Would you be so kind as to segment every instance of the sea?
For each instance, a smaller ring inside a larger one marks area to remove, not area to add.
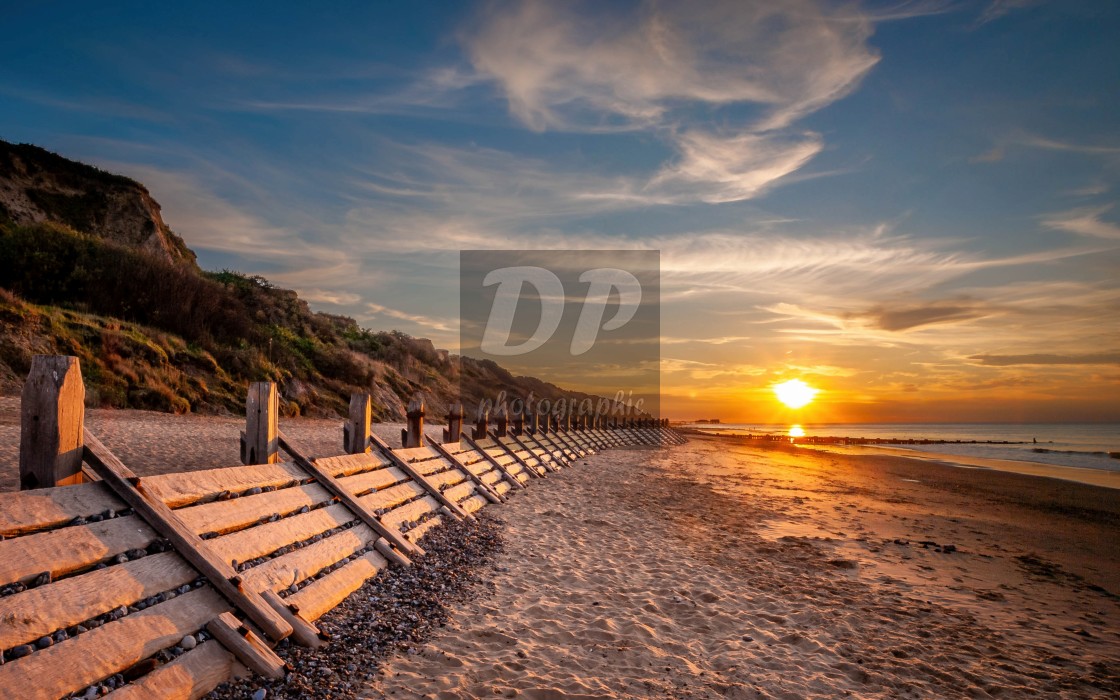
[[[960,440],[962,444],[892,445],[894,449],[910,449],[927,453],[1032,462],[1055,466],[1120,471],[1120,459],[1111,457],[1108,453],[1120,453],[1120,424],[893,424],[805,424],[798,426],[806,436],[827,436],[913,440]],[[707,431],[732,434],[789,435],[793,425],[740,424],[716,424],[689,424],[685,426]],[[1012,444],[965,444],[969,441],[992,442],[1006,442]]]

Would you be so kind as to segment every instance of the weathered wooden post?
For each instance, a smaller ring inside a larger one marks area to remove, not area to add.
[[[32,360],[32,365],[21,395],[21,428],[19,466],[20,489],[31,489],[76,484],[83,482],[82,467],[84,416],[84,390],[78,358],[71,356],[35,355]]]
[[[562,431],[566,433],[571,432],[572,427],[571,422],[571,413],[565,413],[562,420],[560,427]]]
[[[519,436],[524,433],[525,422],[524,413],[518,413],[512,417],[512,435]]]
[[[278,427],[279,400],[277,388],[274,382],[252,382],[249,387],[246,404],[246,428],[241,437],[241,462],[247,465],[276,463],[278,459],[278,443],[277,439]]]
[[[481,410],[477,418],[472,437],[475,440],[482,440],[488,438],[488,412],[485,410]]]
[[[371,396],[367,393],[352,393],[350,400],[349,422],[343,425],[344,435],[344,451],[349,454],[362,454],[369,448],[371,411]]]
[[[530,418],[528,424],[528,432],[531,434],[538,434],[540,432],[539,427],[539,416],[535,411],[529,414]]]
[[[456,443],[460,441],[462,430],[464,409],[462,403],[454,403],[449,408],[448,419],[448,425],[443,432],[443,443]]]
[[[496,418],[496,427],[495,432],[498,438],[506,437],[508,433],[508,415],[506,407],[503,405],[498,410]]]
[[[424,403],[422,394],[415,394],[411,400],[406,413],[407,427],[402,430],[402,446],[407,449],[423,446],[423,431]]]

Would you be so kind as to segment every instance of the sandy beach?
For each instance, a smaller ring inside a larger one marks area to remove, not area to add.
[[[965,469],[897,456],[822,452],[782,444],[746,445],[696,436],[687,445],[663,450],[610,450],[587,458],[481,514],[500,519],[504,547],[481,574],[483,582],[425,642],[388,657],[358,697],[423,698],[519,697],[544,698],[1062,697],[1103,699],[1120,691],[1120,491],[996,470]],[[239,418],[164,415],[137,411],[89,411],[88,425],[140,473],[235,464]],[[340,421],[293,419],[283,426],[315,455],[340,452]],[[5,488],[15,488],[18,399],[0,403],[0,474]],[[400,428],[382,424],[377,430],[390,439]]]
[[[554,477],[502,507],[507,548],[494,573],[495,592],[459,610],[447,629],[418,654],[394,657],[365,697],[421,698],[516,697],[534,698],[1109,697],[1120,691],[1120,605],[1112,592],[1120,589],[1117,493],[1101,488],[1007,473],[967,470],[898,458],[824,454],[786,447],[749,448],[703,439],[663,452],[611,451]]]

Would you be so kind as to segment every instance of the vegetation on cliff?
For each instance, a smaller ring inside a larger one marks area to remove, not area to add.
[[[285,414],[344,415],[351,392],[371,392],[377,419],[401,419],[410,396],[424,392],[431,417],[443,417],[450,402],[461,400],[469,406],[497,392],[551,399],[584,397],[536,379],[513,376],[492,362],[452,357],[427,341],[394,331],[371,331],[346,317],[314,312],[292,291],[277,288],[263,278],[230,271],[203,272],[194,263],[194,253],[178,257],[125,239],[80,231],[71,224],[87,220],[79,202],[98,201],[99,181],[115,186],[132,180],[94,170],[99,176],[82,170],[85,193],[76,192],[66,206],[78,207],[31,224],[14,221],[6,210],[0,210],[0,390],[15,391],[28,371],[34,353],[72,354],[81,357],[89,404],[171,411],[240,412],[248,382],[271,380],[279,383]],[[82,165],[60,158],[59,172]]]

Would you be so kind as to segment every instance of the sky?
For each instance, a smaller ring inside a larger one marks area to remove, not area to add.
[[[8,4],[0,53],[0,139],[33,144],[143,181],[163,207],[164,220],[197,252],[202,267],[260,274],[297,291],[318,310],[350,315],[368,328],[401,330],[453,349],[458,343],[458,261],[460,249],[656,249],[661,251],[661,403],[667,417],[760,422],[1120,421],[1120,3],[1094,1],[789,2],[435,3],[72,3],[44,1]],[[779,407],[769,387],[794,377],[822,390],[812,404],[795,411]]]

